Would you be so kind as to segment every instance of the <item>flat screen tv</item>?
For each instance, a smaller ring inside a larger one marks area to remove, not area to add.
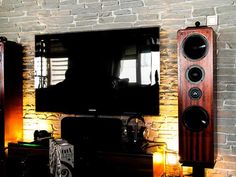
[[[125,29],[107,30],[50,34],[41,34],[35,36],[35,76],[36,98],[36,111],[45,112],[60,112],[68,114],[76,114],[89,115],[93,114],[100,115],[131,115],[135,114],[144,115],[159,115],[159,87],[160,65],[159,42],[159,27],[146,27],[144,28],[135,28]]]

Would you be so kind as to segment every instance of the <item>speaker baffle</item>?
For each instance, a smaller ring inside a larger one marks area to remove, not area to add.
[[[190,89],[188,93],[189,93],[189,97],[192,99],[200,99],[202,95],[202,93],[201,89],[197,88],[198,87],[194,87]]]
[[[204,80],[205,74],[204,69],[199,66],[195,65],[197,66],[189,66],[191,67],[187,68],[186,73],[186,78],[189,82],[197,84],[198,83]]]
[[[206,110],[203,108],[199,106],[192,106],[188,108],[183,112],[182,119],[184,126],[191,130],[191,131],[198,132],[202,131],[203,130],[208,127],[209,121],[209,116]]]
[[[187,58],[194,60],[202,59],[207,54],[209,45],[208,46],[208,41],[206,39],[203,35],[195,34],[193,34],[189,36],[184,40],[182,45],[183,53]]]

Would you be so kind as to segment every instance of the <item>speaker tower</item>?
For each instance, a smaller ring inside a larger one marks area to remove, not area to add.
[[[214,134],[215,104],[214,96],[215,80],[215,38],[213,29],[210,27],[196,25],[196,27],[191,27],[177,31],[177,42],[178,64],[178,105],[179,127],[179,150],[180,162],[187,166],[193,166],[200,165],[206,167],[213,167],[215,162],[214,143]]]

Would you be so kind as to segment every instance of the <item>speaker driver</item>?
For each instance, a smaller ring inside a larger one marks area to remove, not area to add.
[[[198,88],[196,87],[192,88],[189,90],[189,95],[191,99],[200,99],[202,95],[202,91]]]
[[[186,71],[186,77],[189,82],[193,83],[197,83],[201,82],[204,78],[204,74],[205,76],[204,72],[203,68],[202,68],[199,66],[190,66]]]
[[[182,120],[185,126],[186,127],[191,130],[197,132],[204,130],[208,126],[209,122],[209,116],[206,110],[203,108],[199,106],[192,106],[188,108],[183,112]]]
[[[183,42],[182,46],[184,55],[188,58],[193,60],[197,60],[202,58],[207,54],[208,50],[208,46],[209,46],[207,41],[205,37],[201,35],[197,34],[193,34],[193,35],[188,36]]]

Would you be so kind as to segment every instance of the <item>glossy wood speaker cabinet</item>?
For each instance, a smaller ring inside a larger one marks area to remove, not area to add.
[[[215,106],[215,65],[215,35],[213,29],[209,27],[192,27],[190,28],[182,29],[177,32],[177,42],[178,64],[178,99],[179,133],[179,150],[180,162],[187,166],[201,165],[207,167],[213,167],[215,162],[214,139]]]
[[[4,37],[0,37],[0,159],[5,156],[6,149],[9,142],[13,142],[22,141],[23,133],[23,91],[22,93],[23,85],[22,65],[23,57],[23,47],[19,44],[13,41],[9,41]]]

